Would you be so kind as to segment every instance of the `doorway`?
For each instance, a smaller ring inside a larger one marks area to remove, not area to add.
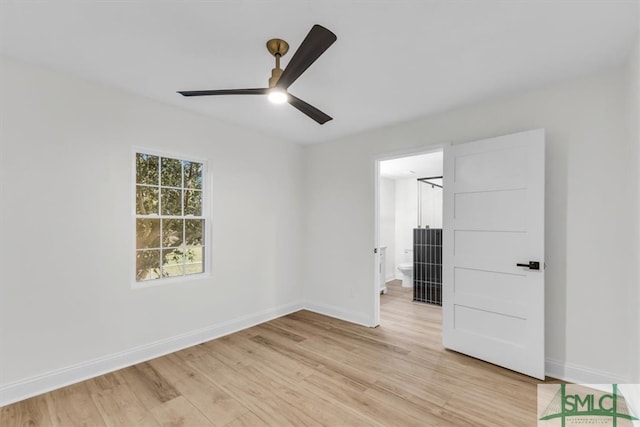
[[[461,144],[443,145],[443,226],[442,335],[444,347],[539,379],[545,378],[544,298],[545,129],[535,129]],[[375,164],[375,252],[381,245],[380,216],[380,170],[383,161],[408,155],[378,159]],[[374,320],[380,323],[380,297],[374,300]],[[376,280],[381,277],[376,270]]]
[[[442,295],[442,226],[443,150],[441,146],[424,150],[376,159],[376,250],[379,255],[376,270],[376,282],[379,286],[381,303],[395,298],[418,305],[441,305]],[[380,319],[380,305],[377,305],[378,323]]]

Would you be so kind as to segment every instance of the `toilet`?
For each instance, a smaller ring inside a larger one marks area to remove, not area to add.
[[[408,263],[402,263],[398,265],[398,270],[403,274],[402,281],[402,288],[408,288],[413,287],[413,263],[406,262]]]

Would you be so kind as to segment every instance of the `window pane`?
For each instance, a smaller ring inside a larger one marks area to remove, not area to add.
[[[136,256],[136,280],[141,281],[152,280],[160,278],[160,250],[146,250],[144,251],[137,251]]]
[[[136,219],[136,249],[152,248],[156,248],[160,247],[160,219]]]
[[[182,187],[182,163],[180,160],[168,158],[161,158],[161,185],[164,186],[178,187]]]
[[[141,215],[149,215],[158,214],[158,189],[153,187],[136,186],[136,214]]]
[[[183,240],[183,220],[179,219],[163,219],[162,224],[162,247],[177,247],[181,245]]]
[[[202,163],[183,161],[184,173],[184,187],[187,188],[202,189]]]
[[[159,167],[159,160],[158,156],[154,156],[142,153],[136,153],[136,182],[139,184],[143,184],[158,185]]]
[[[204,270],[204,264],[203,260],[205,247],[188,247],[186,254],[186,264],[185,266],[186,270],[185,274],[189,274],[202,273]]]
[[[163,277],[169,277],[180,276],[184,275],[184,255],[180,249],[164,249],[163,252],[163,262],[162,271]]]
[[[184,208],[185,210],[184,215],[189,215],[202,216],[202,191],[198,190],[184,190]]]
[[[186,219],[185,222],[185,241],[186,245],[191,246],[195,246],[204,245],[204,220],[200,219]]]
[[[181,196],[181,190],[163,188],[161,189],[162,207],[162,214],[165,215],[179,216],[182,215]]]

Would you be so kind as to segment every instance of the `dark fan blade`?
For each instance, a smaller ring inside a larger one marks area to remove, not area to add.
[[[288,103],[317,122],[322,125],[328,121],[332,120],[332,118],[315,107],[296,97],[288,93]]]
[[[331,46],[337,39],[336,35],[329,30],[319,25],[314,25],[302,43],[289,62],[278,81],[276,86],[283,89],[287,89],[293,82]]]
[[[263,95],[268,93],[269,89],[267,88],[253,88],[251,89],[237,89],[215,90],[188,91],[179,91],[177,92],[187,97],[194,96],[223,95]]]

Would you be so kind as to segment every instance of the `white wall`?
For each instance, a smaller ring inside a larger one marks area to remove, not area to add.
[[[395,204],[396,210],[396,222],[395,226],[396,234],[396,242],[395,261],[396,265],[413,261],[413,252],[407,252],[407,250],[413,251],[413,230],[417,225],[417,181],[414,179],[396,179],[396,200]],[[395,274],[395,279],[402,279],[402,273],[396,269]]]
[[[303,240],[303,148],[102,86],[9,60],[3,60],[0,103],[1,130],[0,165],[1,198],[0,251],[0,405],[24,396],[197,342],[300,308],[304,297],[301,276]],[[132,151],[133,145],[208,159],[213,183],[212,253],[213,265],[211,276],[175,284],[133,290]]]
[[[636,176],[634,180],[638,197],[636,204],[637,215],[636,234],[636,244],[640,244],[640,206],[637,205],[640,203],[640,32],[637,33],[635,46],[629,58],[627,79],[630,87],[628,100],[629,106],[628,122],[631,139],[636,142],[635,147],[636,151],[635,156],[638,162],[638,167]],[[636,307],[631,310],[630,317],[633,318],[634,312],[637,318],[635,324],[636,346],[635,357],[636,362],[635,379],[635,383],[640,383],[640,255],[636,262],[638,267],[636,293],[635,299],[637,303]],[[638,19],[640,23],[640,3],[638,3]]]
[[[624,79],[629,88],[626,92],[627,115],[626,116],[628,133],[631,141],[635,141],[632,157],[636,158],[638,167],[634,178],[630,180],[629,186],[635,190],[639,197],[635,201],[635,208],[638,213],[634,231],[636,245],[640,244],[640,208],[638,204],[640,200],[640,89],[640,31],[636,36],[635,45],[630,54],[626,65]],[[631,333],[636,336],[634,352],[634,358],[637,362],[634,373],[635,382],[640,384],[640,260],[640,249],[639,256],[636,260],[637,269],[636,274],[636,286],[629,294],[629,299],[637,301],[637,305],[630,308],[628,326]],[[638,18],[640,22],[640,3],[638,3]]]
[[[634,339],[627,327],[632,306],[638,300],[628,298],[637,285],[637,239],[628,231],[636,229],[638,192],[632,184],[638,165],[634,145],[626,130],[625,94],[630,88],[620,68],[593,76],[425,118],[400,125],[379,129],[328,143],[310,146],[307,151],[308,217],[307,238],[314,243],[308,247],[306,270],[307,298],[318,309],[367,325],[374,324],[373,300],[374,286],[372,252],[374,246],[373,217],[373,164],[375,158],[402,151],[418,151],[426,146],[448,142],[460,143],[537,128],[546,128],[547,143],[546,202],[546,350],[549,373],[571,379],[592,382],[628,381],[634,369]],[[341,206],[345,214],[338,218],[331,213],[334,206]],[[332,271],[323,270],[322,265],[332,265]],[[332,244],[339,239],[342,244],[337,248]],[[341,282],[332,281],[331,277],[341,277]]]
[[[396,193],[396,184],[395,180],[381,177],[379,183],[380,187],[380,200],[379,221],[380,233],[379,238],[380,246],[386,246],[385,281],[391,280],[395,278],[395,256],[396,246],[395,242],[396,238],[395,224],[396,220],[396,211],[395,207]]]
[[[633,78],[634,85],[635,100],[630,118],[631,123],[636,123],[633,127],[633,137],[636,141],[636,153],[638,162],[636,182],[638,185],[638,201],[637,210],[638,216],[637,233],[638,237],[637,242],[640,246],[640,183],[638,182],[640,179],[640,31],[636,38],[633,68],[635,71],[635,78]],[[638,317],[637,326],[637,331],[636,352],[635,359],[637,362],[635,382],[640,384],[640,255],[637,259],[638,271],[638,285],[636,289],[637,297],[636,313]],[[638,5],[638,17],[640,22],[640,2]],[[637,251],[640,253],[640,247]]]

